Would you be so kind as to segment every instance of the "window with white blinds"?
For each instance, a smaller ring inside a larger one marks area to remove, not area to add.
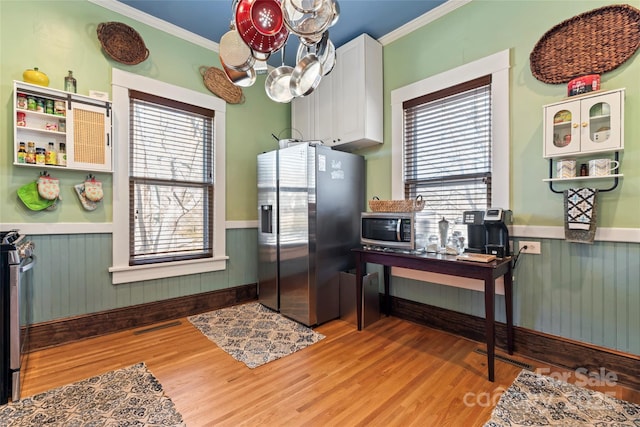
[[[130,221],[130,265],[155,263],[188,259],[213,257],[213,175],[213,125],[214,111],[131,90],[130,95],[130,160],[129,183]]]
[[[403,173],[405,198],[412,199],[421,194],[425,201],[425,208],[432,216],[427,233],[437,235],[437,219],[445,218],[453,228],[466,236],[466,229],[462,224],[462,212],[469,210],[483,210],[488,208],[491,202],[492,140],[491,76],[486,76],[449,88],[403,102],[404,120],[404,169]]]

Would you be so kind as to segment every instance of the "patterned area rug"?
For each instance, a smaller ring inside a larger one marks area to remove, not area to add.
[[[189,317],[188,320],[206,336],[234,358],[244,363],[251,369],[293,353],[317,342],[326,337],[309,328],[285,317],[269,309],[258,303],[249,303]]]
[[[143,362],[130,367],[109,372],[23,399],[17,402],[0,406],[0,426],[63,426],[67,427],[120,426],[185,426],[181,414],[176,410],[173,402],[164,394],[162,386],[146,367]]]
[[[507,390],[502,395],[485,427],[520,426],[590,426],[607,427],[640,426],[640,405],[617,399],[600,392],[591,390],[554,379],[550,377],[523,370]]]

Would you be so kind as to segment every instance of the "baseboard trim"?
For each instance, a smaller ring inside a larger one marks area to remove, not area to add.
[[[514,327],[514,352],[522,356],[589,375],[601,374],[601,368],[616,375],[617,383],[640,391],[640,356],[544,333],[521,327]],[[391,296],[391,315],[420,324],[467,338],[481,343],[485,342],[485,325],[484,318],[474,316]],[[506,351],[506,324],[497,322],[495,332],[497,347]]]
[[[67,318],[34,324],[29,327],[28,338],[28,348],[29,352],[103,335],[197,314],[257,299],[257,284],[250,284],[231,288],[164,300]]]
[[[232,288],[187,296],[30,325],[29,331],[29,352],[94,337],[188,316],[237,304],[257,300],[257,283]],[[590,373],[599,373],[602,368],[615,374],[619,384],[640,390],[640,356],[627,353],[519,327],[514,327],[514,351],[521,356],[573,370],[585,369]],[[391,297],[391,315],[410,321],[484,343],[484,318],[395,297]],[[496,322],[496,346],[506,352],[506,327],[504,323]]]

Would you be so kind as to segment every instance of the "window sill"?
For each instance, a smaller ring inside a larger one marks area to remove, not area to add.
[[[199,260],[193,260],[159,264],[155,264],[136,266],[114,266],[108,269],[112,274],[112,284],[119,284],[179,276],[225,270],[226,266],[226,261],[229,257],[225,256],[223,257],[211,258]]]

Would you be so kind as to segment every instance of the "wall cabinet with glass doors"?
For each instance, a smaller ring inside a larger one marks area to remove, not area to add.
[[[611,158],[619,163],[619,151],[624,150],[624,107],[625,89],[619,89],[605,92],[600,91],[570,98],[543,107],[543,132],[544,136],[543,151],[543,156],[549,160],[549,178],[543,180],[549,183],[551,190],[557,193],[562,193],[553,188],[553,182],[566,181],[600,180],[613,178],[615,181],[613,187],[600,191],[610,191],[618,185],[618,179],[623,175],[618,172],[603,176],[580,175],[578,170],[575,177],[567,178],[556,177],[554,163],[562,159],[573,158],[577,159],[577,165],[588,164],[589,159],[602,158]]]
[[[14,81],[13,101],[14,105],[14,165],[50,169],[61,168],[86,171],[112,172],[112,142],[111,138],[112,122],[111,102],[18,81]],[[51,148],[56,152],[52,157],[41,158],[40,153],[45,152],[49,154]],[[64,149],[66,156],[58,155]],[[30,150],[38,150],[31,154]]]
[[[544,157],[549,158],[623,150],[623,115],[624,89],[611,91],[577,97],[544,106]]]

